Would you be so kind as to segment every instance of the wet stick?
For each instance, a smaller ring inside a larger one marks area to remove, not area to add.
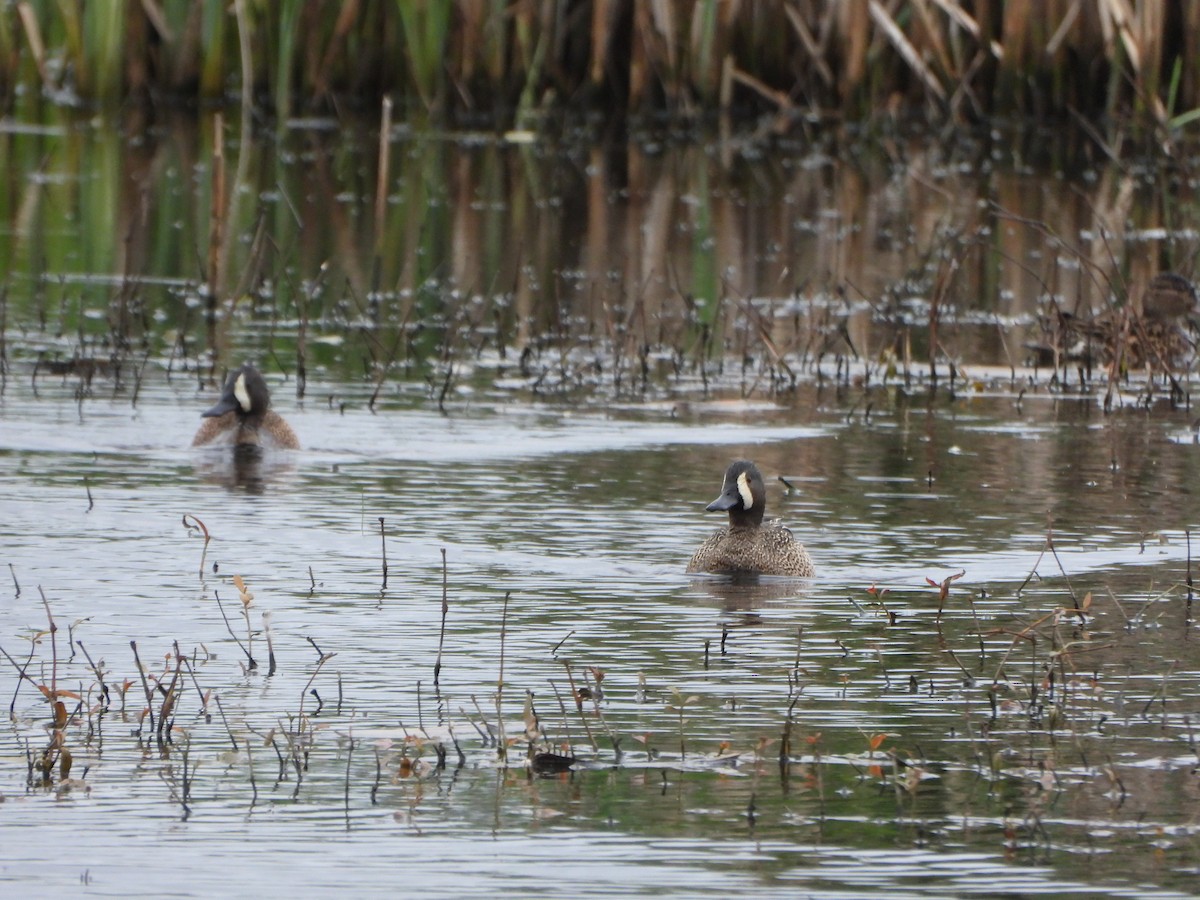
[[[620,744],[620,739],[609,726],[604,716],[600,703],[603,692],[601,685],[606,673],[597,667],[591,665],[588,669],[593,679],[594,685],[592,693],[593,713],[600,723],[613,748],[616,763],[619,765],[623,755]]]
[[[57,626],[53,618],[45,593],[39,584],[38,589],[48,620],[48,629],[51,639],[52,660],[51,671],[50,698],[53,705],[58,702],[57,685],[57,647],[56,640]]]
[[[379,373],[371,396],[368,403],[368,407],[371,412],[375,412],[375,406],[379,396],[385,384],[387,374],[392,367],[397,357],[406,332],[405,327],[400,327],[385,360],[381,363],[376,359],[375,365]],[[405,321],[407,321],[407,313]]]
[[[460,712],[467,716],[468,721],[476,730],[485,746],[494,746],[497,741],[496,735],[483,713],[476,696],[472,693],[471,698],[472,704],[484,727],[482,728],[474,721],[466,711],[460,708]]]
[[[696,695],[684,696],[678,688],[671,687],[672,700],[667,704],[666,709],[677,714],[678,720],[680,755],[681,762],[686,759],[686,750],[684,726],[687,721],[684,717],[685,708],[699,702],[700,698]]]
[[[385,520],[383,516],[378,518],[380,529],[382,561],[382,583],[381,590],[386,591],[388,575],[388,568],[386,552]]]
[[[575,631],[573,628],[562,640],[552,648],[551,653],[552,656],[556,656],[561,647],[574,635]]]
[[[307,281],[295,295],[303,301],[299,310],[296,343],[296,372],[297,376],[296,398],[302,400],[306,394],[307,378],[307,338],[311,311],[322,290],[324,280],[330,264],[326,261],[321,264],[315,277]]]
[[[0,398],[4,395],[7,385],[8,363],[6,338],[7,326],[8,296],[8,284],[0,285]]]
[[[443,383],[439,393],[437,404],[439,412],[445,415],[445,398],[452,384],[454,373],[454,367],[452,362],[448,364]]]
[[[379,805],[377,797],[382,778],[382,759],[379,747],[374,748],[375,765],[376,769],[375,778],[370,793],[371,806]]]
[[[511,595],[511,591],[506,591],[502,609],[499,668],[496,697],[497,731],[497,748],[498,756],[502,763],[507,763],[506,743],[502,710],[502,699],[504,683],[504,669],[506,642],[507,614],[509,600]]]
[[[331,659],[336,656],[336,652],[322,653],[314,642],[309,639],[313,645],[321,654],[315,670],[302,690],[298,718],[303,721],[305,715],[304,708],[306,696],[310,693],[317,699],[318,705],[317,715],[320,709],[323,705],[318,694],[312,687],[323,666]]]
[[[784,793],[786,793],[790,772],[791,740],[791,735],[793,724],[794,709],[800,698],[797,693],[791,701],[788,707],[781,735],[779,761],[781,783]]]
[[[175,644],[175,669],[172,675],[171,681],[166,690],[155,731],[157,744],[161,748],[171,740],[171,729],[168,724],[173,721],[173,715],[178,697],[178,686],[181,676],[183,658],[178,651],[178,645]],[[160,681],[159,690],[163,690]]]
[[[348,736],[348,741],[344,782],[344,794],[343,799],[344,805],[345,827],[348,832],[350,828],[350,775],[352,758],[356,743],[352,736],[352,731]]]
[[[273,648],[273,643],[272,634],[270,628],[270,612],[264,611],[262,615],[262,620],[264,635],[267,644],[268,652],[268,677],[273,676],[276,670],[276,660]]]
[[[9,662],[16,669],[18,676],[18,681],[10,705],[10,721],[15,720],[15,705],[20,686],[22,682],[27,680],[36,687],[39,687],[37,683],[26,671],[33,658],[35,651],[35,645],[31,642],[30,654],[23,666],[18,664],[7,651],[0,647],[0,651]]]
[[[206,271],[206,310],[208,350],[215,362],[219,355],[217,328],[219,298],[223,290],[222,255],[221,251],[226,223],[226,197],[225,180],[226,172],[223,142],[223,116],[218,111],[213,118],[213,156],[211,166],[210,211]]]
[[[385,96],[382,101],[378,154],[379,163],[377,173],[377,179],[374,208],[375,254],[377,260],[381,257],[383,249],[385,216],[390,175],[390,138],[393,102],[390,96]]]
[[[1192,599],[1194,595],[1192,592],[1192,532],[1185,528],[1183,530],[1183,538],[1187,541],[1188,549],[1188,576],[1187,580],[1188,588],[1188,608],[1192,608]]]
[[[598,744],[593,735],[586,717],[583,710],[583,695],[581,690],[577,689],[575,685],[572,667],[568,661],[564,660],[563,664],[567,673],[569,686],[588,739],[594,753],[598,751]]]
[[[182,524],[190,531],[198,528],[202,533],[204,537],[204,544],[202,550],[202,555],[198,572],[201,579],[203,579],[207,548],[211,538],[207,528],[201,520],[189,514],[184,514],[182,518]],[[188,524],[190,519],[192,524]]]
[[[551,679],[550,684],[560,707],[560,713],[562,720],[566,737],[566,746],[569,753],[573,753],[572,749],[573,743],[570,730],[569,722],[569,718],[565,708],[565,704],[561,693],[557,684]]]
[[[257,801],[257,789],[255,771],[253,762],[252,747],[252,743],[247,737],[246,744],[246,760],[250,784],[252,791],[252,797],[249,809],[253,809]],[[233,738],[231,733],[231,739]]]
[[[218,591],[214,591],[214,595],[217,601],[219,609],[228,631],[243,652],[246,656],[248,661],[247,666],[249,671],[257,670],[257,663],[253,658],[250,652],[234,631],[226,614]]]
[[[214,695],[214,701],[231,742],[234,751],[239,750],[239,744],[230,726],[222,706],[219,695]],[[250,743],[247,739],[247,762],[250,763]],[[252,764],[250,773],[252,785],[253,785],[253,771]]]
[[[190,793],[191,781],[189,767],[189,749],[186,740],[182,749],[182,791],[180,799],[181,808],[183,809],[182,821],[186,821],[190,816],[191,809],[188,805],[188,801]]]
[[[146,366],[150,356],[149,350],[144,355],[141,364],[137,369],[135,375],[135,383],[131,398],[131,406],[136,408]]]
[[[15,573],[15,569],[10,561],[8,564],[10,570],[10,574],[14,585],[15,591],[14,599],[18,599],[21,594],[21,588],[19,582]]]
[[[445,548],[441,548],[442,566],[442,593],[441,620],[438,649],[434,672],[434,682],[435,688],[439,686],[439,679],[442,666],[442,656],[448,610],[448,592],[447,571],[446,552]]]
[[[110,705],[110,691],[104,679],[103,671],[92,659],[89,653],[81,640],[77,640],[76,643],[86,659],[99,687],[100,694],[103,699],[103,710],[107,711]]]
[[[146,713],[150,720],[150,727],[151,731],[155,731],[155,721],[152,703],[152,694],[147,680],[146,675],[138,654],[136,642],[131,640],[130,645],[135,659],[135,663],[140,677],[143,688],[146,701]]]

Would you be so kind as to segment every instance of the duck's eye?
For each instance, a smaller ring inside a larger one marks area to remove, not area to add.
[[[738,476],[737,483],[737,489],[744,509],[749,509],[753,507],[754,503],[753,495],[749,481],[748,473],[744,472]]]

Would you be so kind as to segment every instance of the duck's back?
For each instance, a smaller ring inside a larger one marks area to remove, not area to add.
[[[800,577],[812,577],[814,573],[813,563],[805,549],[792,535],[789,529],[781,525],[774,524],[751,528],[723,528],[714,533],[697,549],[687,568],[687,573],[778,575]]]

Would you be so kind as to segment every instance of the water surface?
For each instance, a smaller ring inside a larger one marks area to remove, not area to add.
[[[208,161],[184,131],[131,145],[120,130],[63,125],[60,133],[7,135],[14,163],[53,172],[6,212],[5,375],[0,400],[1,693],[13,706],[0,746],[1,881],[31,895],[394,892],[396,884],[446,895],[862,896],[1191,892],[1199,865],[1195,723],[1200,714],[1189,542],[1198,462],[1192,411],[1134,372],[1108,414],[1100,381],[1064,384],[1010,356],[1036,337],[1045,273],[1026,282],[1041,245],[1006,228],[1007,256],[971,242],[950,296],[937,389],[925,380],[930,282],[907,275],[944,226],[965,234],[980,193],[1002,192],[1011,208],[1049,219],[1078,249],[1096,212],[1048,164],[1031,172],[1002,168],[990,179],[925,158],[940,192],[884,156],[844,163],[829,147],[777,146],[759,161],[635,143],[620,150],[398,139],[404,160],[389,189],[383,235],[395,252],[375,257],[372,139],[298,131],[281,144],[241,142],[224,280],[211,311],[203,288]],[[682,574],[689,555],[721,518],[704,512],[730,459],[753,457],[768,478],[768,513],[787,521],[818,563],[813,581],[740,584]],[[224,365],[255,357],[305,448],[239,463],[229,453],[188,447]],[[1108,303],[1118,282],[1086,277],[1068,292]],[[575,756],[570,772],[535,774],[531,752]],[[143,203],[109,202],[138,164]],[[58,736],[42,688],[66,692]],[[1186,262],[1187,226],[1161,242]],[[1080,264],[1064,250],[1052,267],[1059,281]],[[31,768],[49,746],[54,766],[45,778]],[[235,575],[253,597],[245,618]],[[115,209],[118,229],[92,227]],[[901,350],[891,375],[881,349]]]

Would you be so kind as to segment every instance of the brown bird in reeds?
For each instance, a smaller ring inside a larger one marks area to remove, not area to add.
[[[1142,302],[1143,317],[1153,321],[1165,321],[1178,324],[1182,321],[1192,321],[1197,312],[1197,295],[1194,285],[1187,278],[1172,272],[1163,272],[1154,276],[1147,285]]]
[[[1123,369],[1147,367],[1156,373],[1169,374],[1194,360],[1196,345],[1189,332],[1200,325],[1200,311],[1195,287],[1189,279],[1174,272],[1161,272],[1148,281],[1139,299],[1089,317],[1075,316],[1056,307],[1040,319],[1043,335],[1042,342],[1026,344],[1034,363],[1040,365],[1061,365],[1065,363],[1115,365]]]
[[[706,511],[728,511],[730,525],[715,532],[697,549],[687,567],[687,572],[736,575],[775,575],[801,577],[813,577],[815,569],[808,553],[787,528],[777,523],[763,524],[766,500],[764,483],[758,468],[749,460],[736,460],[726,470],[721,495],[706,507]]]
[[[193,446],[223,445],[268,447],[282,449],[299,449],[300,443],[290,425],[279,415],[270,409],[270,395],[265,379],[253,365],[246,364],[229,373],[222,393],[216,404],[201,414],[206,420],[193,439]]]

